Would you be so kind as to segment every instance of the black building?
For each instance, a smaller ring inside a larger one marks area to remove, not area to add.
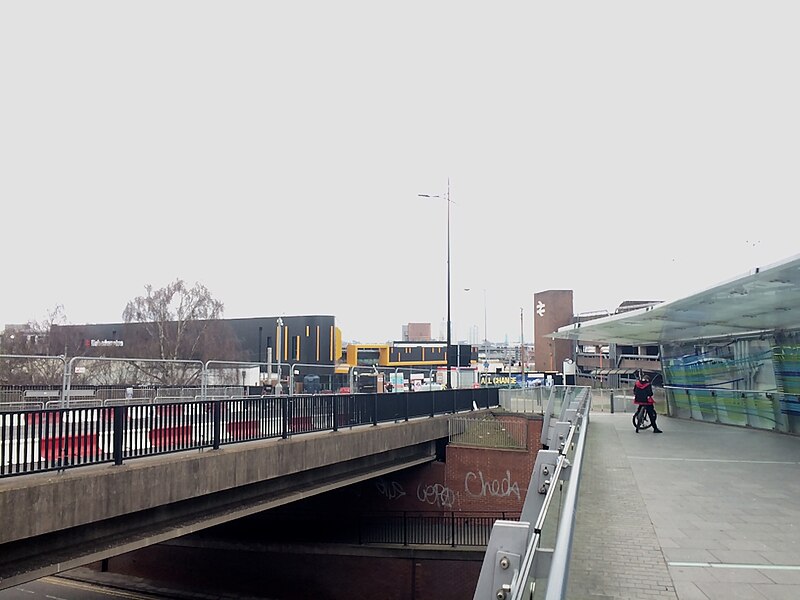
[[[342,353],[341,334],[335,325],[335,317],[328,315],[261,317],[166,323],[125,323],[70,325],[54,325],[50,332],[50,351],[54,354],[65,353],[69,356],[90,356],[152,358],[162,358],[159,339],[163,339],[178,359],[256,362],[268,362],[267,348],[272,350],[272,361],[287,364],[334,365]]]

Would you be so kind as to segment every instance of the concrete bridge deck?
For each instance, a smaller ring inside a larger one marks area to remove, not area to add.
[[[573,552],[570,564],[568,598],[576,600],[666,598],[683,600],[752,599],[788,600],[800,598],[800,437],[742,428],[660,417],[661,436],[646,430],[636,434],[631,424],[631,413],[612,414],[592,413],[578,504]]]

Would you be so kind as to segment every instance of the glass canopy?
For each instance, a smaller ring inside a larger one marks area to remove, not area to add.
[[[636,345],[650,345],[702,340],[737,338],[779,331],[800,330],[800,254],[790,259],[762,268],[756,268],[751,273],[684,298],[637,310],[559,328],[549,337],[586,342],[601,342]]]

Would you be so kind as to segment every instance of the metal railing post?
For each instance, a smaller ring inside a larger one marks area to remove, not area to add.
[[[452,511],[450,512],[451,536],[451,547],[455,547],[456,545],[455,528],[455,519],[454,512]]]
[[[220,448],[221,436],[221,399],[218,398],[211,401],[212,403],[212,419],[213,437],[212,446],[214,450],[218,450]]]
[[[67,365],[66,369],[66,373],[63,393],[62,398],[62,406],[69,408],[69,398],[71,383],[71,377],[74,367],[74,362],[80,357],[73,357]]]
[[[408,546],[408,525],[407,512],[403,510],[403,546]]]
[[[281,398],[282,416],[283,420],[282,427],[282,439],[288,439],[289,417],[289,396],[282,396]]]
[[[127,422],[127,407],[123,405],[113,407],[113,437],[114,435],[113,450],[114,464],[118,466],[123,464],[123,439],[126,420]]]
[[[333,421],[333,430],[334,432],[338,431],[339,397],[338,394],[334,394],[332,399]]]
[[[201,378],[201,391],[200,398],[201,402],[205,402],[207,398],[208,378],[208,364],[212,361],[207,361],[202,365]]]
[[[299,363],[295,363],[290,365],[289,384],[288,382],[289,387],[288,391],[290,395],[295,393],[295,370]]]

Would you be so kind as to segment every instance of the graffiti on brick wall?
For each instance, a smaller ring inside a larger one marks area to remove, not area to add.
[[[390,500],[396,499],[406,495],[406,493],[402,485],[396,481],[388,481],[383,478],[379,478],[374,482],[378,490],[379,494]]]
[[[417,490],[417,498],[422,502],[440,507],[451,508],[455,502],[455,493],[448,487],[438,483],[436,484],[419,484]]]
[[[473,497],[484,497],[488,496],[497,497],[509,497],[513,494],[517,499],[521,499],[518,482],[511,480],[510,471],[506,470],[506,476],[500,479],[487,479],[480,470],[476,473],[471,471],[466,474],[464,484],[466,493]]]

